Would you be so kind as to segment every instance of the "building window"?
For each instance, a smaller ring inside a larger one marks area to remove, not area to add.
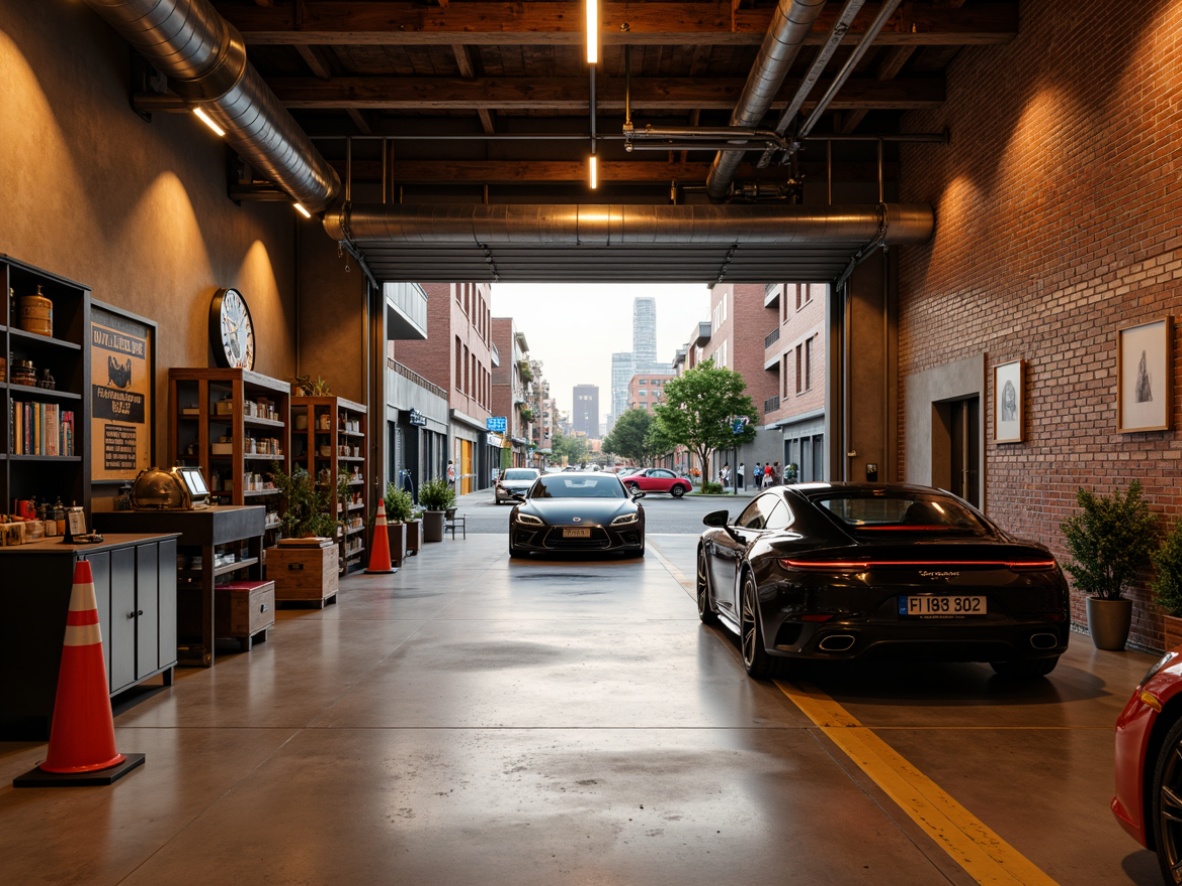
[[[453,386],[462,390],[463,376],[463,347],[460,339],[457,335],[455,342],[455,364]]]
[[[806,390],[812,390],[812,375],[813,347],[816,335],[806,340],[804,344],[804,384]]]
[[[795,389],[797,394],[801,394],[804,389],[803,385],[802,362],[803,350],[801,345],[797,345],[795,349]]]

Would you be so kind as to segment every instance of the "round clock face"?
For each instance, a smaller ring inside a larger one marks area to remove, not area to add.
[[[255,342],[253,326],[249,310],[242,295],[236,289],[221,289],[215,296],[211,305],[210,331],[211,341],[217,362],[221,366],[232,368],[253,369],[255,353]]]

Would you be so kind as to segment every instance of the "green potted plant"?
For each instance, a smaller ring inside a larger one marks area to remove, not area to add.
[[[1138,572],[1147,565],[1155,537],[1155,521],[1141,495],[1142,489],[1139,481],[1133,480],[1123,495],[1119,490],[1108,496],[1097,495],[1080,487],[1076,498],[1081,510],[1060,526],[1073,560],[1063,565],[1078,589],[1086,595],[1089,630],[1094,644],[1098,649],[1119,650],[1124,648],[1131,623],[1132,601],[1122,595]]]
[[[454,488],[443,478],[435,478],[422,485],[419,492],[419,501],[424,510],[423,542],[442,542],[446,510],[455,506],[456,496]]]
[[[1152,556],[1155,573],[1151,586],[1154,601],[1163,611],[1164,648],[1169,649],[1182,644],[1182,520],[1178,520],[1164,537]]]
[[[276,602],[304,602],[322,605],[337,594],[339,565],[338,524],[334,491],[329,485],[316,483],[306,469],[297,466],[288,475],[277,462],[272,464],[272,477],[282,499],[280,522],[286,538],[267,550],[267,577],[275,581]]]
[[[413,513],[413,499],[410,493],[391,482],[386,485],[384,501],[391,558],[395,565],[400,565],[407,555],[407,524],[411,521]]]
[[[306,469],[298,466],[288,475],[277,462],[272,464],[273,479],[282,501],[281,525],[285,536],[292,538],[323,537],[335,539],[337,526],[333,497],[327,490],[315,483]]]

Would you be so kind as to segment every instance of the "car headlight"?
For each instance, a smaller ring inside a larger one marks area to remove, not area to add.
[[[1144,685],[1155,675],[1164,668],[1171,664],[1173,661],[1179,657],[1179,653],[1175,651],[1170,651],[1165,654],[1151,666],[1140,681],[1139,685]]]
[[[533,515],[519,512],[517,516],[518,523],[524,525],[543,526],[544,522],[539,518]]]
[[[610,525],[614,526],[631,525],[639,522],[639,513],[630,513],[628,514],[620,515],[612,520]]]

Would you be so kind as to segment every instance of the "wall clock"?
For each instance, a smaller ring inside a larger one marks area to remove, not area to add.
[[[249,309],[243,296],[235,288],[219,289],[211,302],[210,323],[210,336],[217,366],[250,370],[254,368],[255,350],[255,339],[253,325]]]

